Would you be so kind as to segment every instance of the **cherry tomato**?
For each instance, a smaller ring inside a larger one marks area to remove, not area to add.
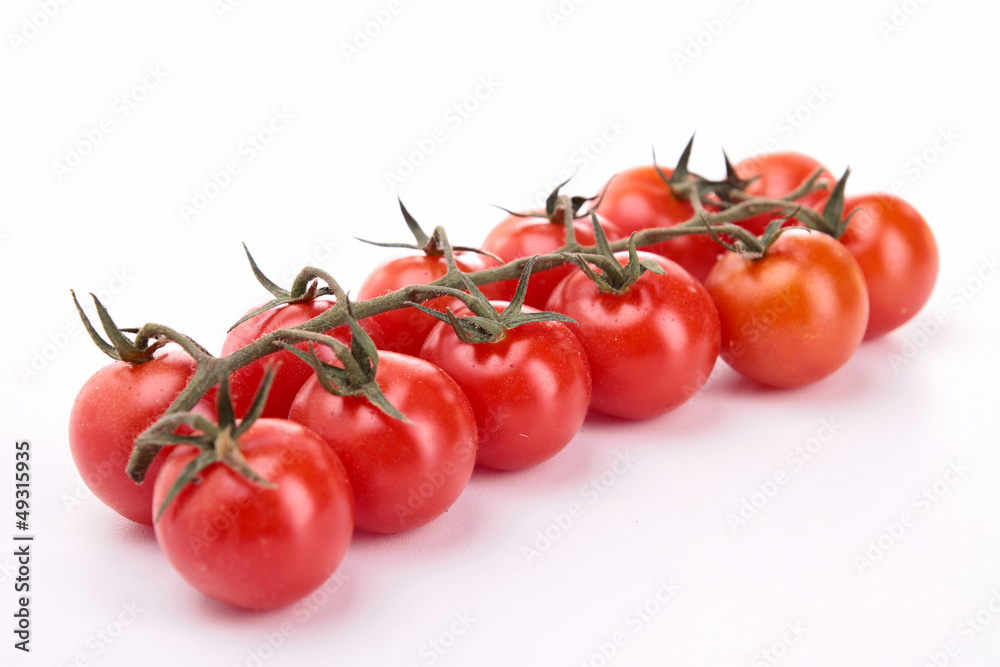
[[[187,353],[178,349],[156,351],[152,360],[136,365],[119,361],[104,366],[83,385],[72,407],[69,423],[69,443],[71,454],[85,484],[104,504],[130,520],[152,526],[151,502],[154,480],[170,448],[162,449],[148,470],[143,484],[137,484],[126,474],[126,466],[132,451],[134,440],[160,417],[183,389],[195,371],[195,362]]]
[[[474,468],[477,440],[475,416],[467,398],[457,384],[439,368],[424,360],[383,350],[379,356],[376,381],[389,402],[413,422],[409,424],[384,413],[362,396],[337,397],[325,391],[315,376],[306,381],[292,405],[289,418],[311,428],[330,445],[344,464],[355,494],[356,526],[360,529],[384,533],[402,532],[425,524],[441,515],[454,503],[466,486]]]
[[[520,217],[512,215],[504,219],[491,230],[481,247],[508,262],[524,257],[554,253],[565,245],[566,233],[563,222],[554,222],[546,217]],[[571,263],[531,274],[524,303],[535,308],[543,308],[551,292],[561,280],[575,270]],[[573,226],[576,239],[581,245],[591,246],[596,243],[591,218],[574,219]],[[488,285],[491,290],[486,296],[498,300],[510,300],[515,295],[518,280],[510,280]],[[617,226],[604,220],[602,226],[609,241],[620,239],[623,235]]]
[[[647,271],[622,295],[600,293],[597,286],[580,270],[572,274],[556,287],[545,309],[568,315],[579,323],[579,327],[570,326],[587,351],[593,382],[591,409],[621,418],[640,419],[655,417],[674,409],[698,391],[709,377],[719,352],[720,325],[714,304],[703,286],[675,262],[647,252],[639,252],[640,258],[655,260],[665,271],[664,276]],[[623,265],[629,261],[628,252],[615,254]]]
[[[819,162],[808,156],[794,152],[774,152],[748,158],[738,163],[734,168],[739,178],[748,179],[754,176],[759,177],[748,185],[745,192],[755,197],[768,198],[781,198],[792,192],[805,182],[818,169],[824,169],[820,179],[825,179],[828,188],[814,191],[793,201],[821,212],[837,180]],[[772,220],[787,216],[786,212],[776,211],[756,215],[740,221],[740,225],[746,228],[756,235],[761,235]]]
[[[868,298],[863,275],[857,262],[844,246],[826,234],[800,229],[791,229],[781,235],[762,259],[750,259],[728,252],[707,277],[706,287],[718,310],[721,324],[721,356],[736,371],[761,383],[777,387],[796,387],[815,382],[831,374],[847,362],[862,340],[868,320]]]
[[[546,321],[525,324],[509,330],[502,341],[491,343],[470,344],[459,341],[450,325],[440,322],[429,334],[421,350],[421,357],[440,367],[454,379],[468,397],[476,418],[478,433],[477,463],[486,467],[504,470],[520,470],[539,464],[561,451],[577,433],[586,415],[590,400],[591,382],[589,367],[582,345],[564,323]],[[506,308],[507,303],[493,302],[498,309]],[[524,313],[533,310],[525,306]]]
[[[296,394],[306,380],[314,374],[312,368],[288,350],[282,350],[237,369],[230,377],[231,397],[237,418],[245,416],[255,396],[269,364],[277,363],[275,374],[263,413],[264,417],[285,418]],[[295,327],[321,314],[335,304],[326,298],[307,302],[283,305],[260,314],[244,322],[228,333],[222,348],[222,355],[226,356],[276,330]],[[350,343],[350,331],[345,325],[326,333],[345,343]],[[336,357],[327,346],[317,345],[313,347],[321,360],[332,362]],[[301,343],[296,346],[304,351],[309,348],[308,343]]]
[[[448,266],[445,257],[422,254],[399,257],[388,260],[377,266],[367,277],[358,292],[358,299],[371,299],[410,285],[429,283],[445,275]],[[360,322],[380,350],[387,350],[416,356],[425,338],[437,321],[434,317],[413,308],[402,308],[366,318]],[[455,257],[459,270],[467,273],[498,266],[496,261],[486,256],[472,252],[456,252]],[[439,297],[423,302],[426,307],[443,312],[450,306],[453,310],[462,304],[459,300],[449,297]]]
[[[346,472],[333,450],[318,436],[300,424],[280,419],[260,419],[239,440],[241,451],[252,469],[275,486],[269,489],[255,484],[220,463],[213,463],[199,474],[200,480],[182,489],[155,523],[155,535],[169,562],[190,585],[211,598],[247,609],[264,610],[286,606],[315,590],[333,573],[346,553],[353,531],[353,498]],[[152,507],[157,511],[184,467],[201,451],[191,446],[177,446],[165,462],[154,486]]]
[[[854,256],[864,274],[870,301],[869,319],[865,339],[872,339],[895,329],[911,319],[927,301],[933,289],[938,271],[938,252],[936,242],[930,228],[922,216],[910,205],[898,197],[888,194],[868,194],[846,198],[844,213],[859,208],[859,212],[852,218],[840,240]]]
[[[669,228],[692,219],[695,214],[689,202],[675,197],[658,173],[653,165],[630,169],[618,174],[609,181],[597,211],[617,225],[624,236],[650,228]],[[645,249],[675,261],[700,281],[703,281],[723,250],[707,235],[694,233],[645,247]],[[664,167],[659,167],[668,179],[672,176],[674,170]]]

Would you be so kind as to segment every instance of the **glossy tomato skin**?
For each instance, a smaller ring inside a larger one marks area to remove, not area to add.
[[[376,380],[389,402],[411,420],[409,424],[387,415],[360,396],[337,397],[324,390],[315,377],[306,382],[293,403],[289,417],[313,430],[330,445],[344,464],[355,494],[356,528],[383,533],[403,532],[426,524],[449,509],[467,485],[475,464],[477,437],[475,416],[466,396],[454,381],[440,369],[425,360],[384,350],[379,356]]]
[[[728,252],[708,276],[706,287],[718,310],[721,326],[721,356],[736,371],[761,383],[776,387],[798,387],[823,379],[844,365],[856,350],[864,335],[868,317],[868,296],[861,268],[844,246],[826,234],[794,228],[782,234],[762,259],[752,260]]]
[[[245,416],[255,396],[269,364],[277,364],[273,381],[263,413],[263,417],[285,418],[296,394],[306,380],[314,374],[312,368],[288,350],[282,350],[237,369],[231,374],[230,383],[231,396],[235,413],[238,418]],[[277,330],[297,326],[321,314],[334,305],[334,301],[326,299],[317,299],[309,302],[282,305],[247,320],[228,333],[222,348],[222,355],[226,356]],[[350,333],[345,325],[327,333],[343,342],[350,343]],[[322,360],[330,362],[337,358],[327,346],[317,345],[314,349]],[[297,348],[308,350],[308,343],[297,344]]]
[[[491,230],[482,244],[482,249],[497,255],[507,262],[524,257],[553,253],[565,245],[566,233],[563,224],[552,223],[547,217],[520,217],[512,215],[504,219]],[[542,309],[555,286],[575,269],[572,264],[566,264],[534,273],[530,277],[524,303],[532,307]],[[577,242],[585,246],[591,246],[596,244],[591,218],[574,219],[574,232]],[[498,300],[510,300],[515,295],[518,280],[510,280],[489,285],[490,292],[486,296]],[[609,241],[619,240],[623,236],[618,227],[611,222],[603,221],[602,226]]]
[[[71,454],[85,484],[103,503],[130,520],[152,526],[151,502],[153,491],[153,483],[170,448],[162,449],[148,470],[143,484],[137,484],[126,474],[126,466],[132,451],[135,438],[160,417],[183,389],[195,371],[195,361],[181,349],[156,351],[152,360],[138,365],[117,361],[100,368],[82,387],[72,407],[69,422],[69,443]]]
[[[241,450],[253,470],[276,486],[272,489],[257,486],[218,462],[203,470],[200,483],[188,485],[177,495],[154,525],[157,539],[171,565],[193,587],[213,599],[251,610],[275,609],[292,603],[318,588],[333,573],[346,553],[353,531],[353,496],[345,469],[331,448],[303,425],[280,419],[259,419],[240,439]],[[198,449],[180,445],[169,455],[156,481],[152,507],[157,509],[185,465],[197,456]]]
[[[468,397],[476,418],[478,433],[477,464],[500,470],[520,470],[534,466],[554,456],[568,444],[579,430],[587,413],[591,390],[589,365],[582,346],[566,324],[557,322],[539,322],[526,324],[510,330],[502,341],[495,343],[469,344],[459,341],[449,325],[441,323],[430,332],[421,351],[421,357],[440,367],[454,379]],[[500,310],[506,306],[506,302],[493,302]]]
[[[889,194],[867,194],[846,198],[844,213],[858,209],[858,213],[853,216],[840,240],[854,256],[864,274],[870,301],[870,313],[865,339],[873,339],[895,329],[911,319],[929,299],[937,277],[939,262],[937,245],[930,227],[917,210],[900,198]]]
[[[837,180],[818,161],[804,154],[789,151],[783,152],[766,153],[743,160],[734,167],[739,178],[746,179],[756,176],[755,180],[747,186],[745,192],[755,197],[768,198],[781,198],[798,188],[818,169],[823,169],[821,179],[825,179],[828,188],[817,190],[794,201],[821,213]],[[757,236],[762,235],[770,221],[787,216],[782,211],[756,215],[738,222]]]
[[[675,196],[651,164],[624,171],[612,178],[605,188],[598,212],[617,225],[625,238],[632,233],[651,228],[669,228],[692,219],[695,213],[690,203]],[[677,262],[697,279],[703,281],[723,250],[708,235],[694,234],[679,237],[643,248]],[[659,168],[669,179],[674,171],[665,167]]]
[[[364,319],[360,323],[379,349],[417,356],[424,339],[438,321],[432,316],[411,307],[393,310]],[[442,256],[430,256],[422,254],[398,257],[388,260],[379,265],[368,275],[358,291],[358,299],[371,299],[410,285],[429,283],[445,275],[447,271],[446,259]],[[498,266],[496,261],[486,256],[471,252],[457,252],[455,256],[458,269],[467,273]],[[462,305],[462,301],[449,297],[439,297],[423,302],[424,306],[443,312],[450,306],[453,310]]]
[[[706,382],[716,362],[720,344],[720,327],[718,315],[709,294],[699,282],[675,262],[651,253],[640,252],[640,258],[655,260],[666,274],[658,275],[648,271],[623,295],[599,293],[597,286],[580,271],[570,275],[554,290],[546,309],[570,315],[580,326],[571,328],[583,345],[589,360],[593,383],[591,409],[625,419],[644,419],[658,416],[675,408],[693,396]],[[623,265],[628,261],[628,252],[615,254]]]

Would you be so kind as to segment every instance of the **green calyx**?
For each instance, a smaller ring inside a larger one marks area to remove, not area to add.
[[[588,276],[591,281],[597,286],[600,293],[621,295],[626,293],[647,270],[660,275],[664,273],[663,269],[656,261],[649,259],[640,259],[635,244],[635,232],[630,236],[628,246],[629,260],[624,267],[618,261],[597,218],[593,214],[592,219],[597,250],[597,254],[568,253],[567,257]],[[594,270],[592,264],[600,268],[601,274]]]
[[[655,150],[653,152],[653,166],[662,180],[669,186],[679,185],[688,182],[693,175],[701,180],[705,180],[691,173],[689,169],[689,162],[693,147],[693,143],[695,135],[693,134],[686,145],[669,179],[657,165]]]
[[[839,181],[835,185],[827,202],[824,207],[821,219],[823,224],[811,224],[806,220],[806,224],[812,228],[830,235],[837,239],[841,237],[848,227],[850,220],[858,211],[854,210],[844,217],[846,183],[850,173],[850,168],[847,168]]]
[[[265,488],[274,488],[273,484],[259,475],[252,469],[239,448],[239,439],[261,415],[274,377],[273,367],[269,366],[259,389],[245,418],[237,425],[231,401],[228,379],[224,379],[220,384],[218,399],[218,424],[203,415],[189,412],[172,413],[163,417],[136,439],[134,447],[138,450],[149,449],[155,452],[164,445],[190,445],[201,449],[200,453],[184,467],[167,493],[156,514],[156,521],[160,518],[169,505],[188,484],[197,483],[199,474],[213,463],[221,463],[252,483]],[[134,481],[141,482],[147,469],[129,471]],[[181,435],[174,432],[182,425],[198,432],[191,435]]]
[[[598,199],[598,196],[588,197],[562,195],[560,190],[572,180],[573,175],[557,185],[546,199],[544,211],[518,212],[498,206],[496,207],[512,216],[520,218],[548,218],[551,223],[561,225],[565,224],[567,204],[573,220],[583,217],[580,213],[581,208],[587,204]]]
[[[597,195],[590,197],[572,196],[561,194],[561,189],[573,178],[571,177],[556,185],[553,191],[547,197],[544,211],[524,212],[517,212],[501,207],[496,207],[512,216],[519,218],[546,218],[550,223],[564,228],[566,241],[561,250],[573,251],[580,247],[575,234],[574,221],[584,218],[590,218],[589,214],[580,212],[584,207],[589,205],[589,210],[594,211],[599,207],[604,195],[605,189]]]
[[[355,319],[349,301],[345,300],[346,313],[345,319],[352,335],[350,347],[329,335],[290,329],[277,332],[281,339],[279,344],[310,365],[313,369],[320,384],[327,392],[339,397],[362,396],[384,413],[406,423],[413,423],[387,400],[376,380],[378,365],[378,351],[371,338]],[[321,361],[315,351],[315,345],[324,345],[332,350],[343,366],[337,366]],[[309,342],[309,351],[302,351],[287,341]]]
[[[113,359],[138,365],[152,359],[154,352],[169,341],[163,337],[150,341],[142,336],[136,335],[134,340],[129,340],[124,333],[138,334],[139,330],[135,329],[119,329],[104,306],[95,295],[91,294],[103,328],[110,342],[104,340],[94,327],[80,305],[73,290],[70,291],[78,313],[88,334],[99,349]]]
[[[707,220],[703,219],[705,228],[713,240],[720,246],[749,260],[758,260],[764,258],[770,248],[784,232],[793,227],[785,227],[784,224],[798,215],[798,208],[788,216],[771,221],[761,236],[756,236],[745,230],[743,234],[733,242],[726,241],[709,225]]]
[[[293,282],[291,289],[284,289],[269,279],[260,269],[244,243],[244,249],[254,275],[258,281],[274,298],[243,316],[227,330],[231,331],[244,322],[267,311],[285,304],[304,303],[312,301],[321,296],[335,294],[336,290],[331,278],[325,272],[313,267],[306,267],[302,269]],[[328,284],[320,288],[317,280],[324,280]]]
[[[522,311],[528,283],[536,258],[532,257],[528,259],[523,268],[516,291],[509,304],[502,312],[498,311],[471,279],[464,274],[458,274],[466,291],[452,288],[435,286],[426,286],[423,291],[430,294],[451,296],[460,300],[474,313],[464,317],[457,317],[449,308],[443,313],[411,301],[406,304],[449,324],[462,342],[472,344],[495,343],[503,340],[509,330],[528,323],[546,321],[558,321],[576,323],[573,319],[563,314],[547,311],[532,313]]]
[[[437,233],[428,236],[416,220],[409,212],[401,200],[397,198],[404,220],[410,232],[415,239],[415,243],[377,242],[355,237],[360,241],[370,245],[388,248],[400,248],[421,251],[430,257],[443,257],[446,253],[441,244]],[[504,261],[494,254],[478,248],[463,246],[454,246],[455,250],[471,252],[488,256],[501,263]]]
[[[726,176],[724,180],[715,184],[714,192],[722,201],[732,201],[732,196],[735,191],[743,191],[754,181],[760,178],[759,174],[751,177],[752,178],[744,179],[740,178],[727,153],[723,149],[723,154],[726,171]]]
[[[727,173],[726,179],[722,181],[713,181],[691,171],[689,165],[695,135],[692,135],[672,171],[671,176],[667,176],[657,163],[655,149],[653,153],[653,166],[660,178],[676,198],[681,200],[690,199],[693,193],[700,201],[709,195],[714,195],[722,201],[732,192],[745,188],[752,180],[742,180],[738,178],[728,156],[723,152],[726,163]]]
[[[663,181],[678,199],[695,199],[699,202],[709,203],[723,209],[746,200],[748,196],[744,192],[747,186],[759,178],[759,174],[745,179],[740,177],[724,149],[723,153],[726,175],[723,180],[714,181],[691,171],[688,166],[693,147],[694,135],[692,135],[669,179],[656,164],[654,151],[654,167]],[[808,182],[811,189],[821,172],[817,171]]]
[[[572,178],[572,176],[556,186],[546,199],[545,214],[554,224],[565,224],[567,211],[564,203],[566,198],[560,191]],[[580,211],[583,206],[596,200],[595,208],[601,202],[597,196],[591,197],[571,196],[569,200],[569,218],[574,219],[581,217]]]

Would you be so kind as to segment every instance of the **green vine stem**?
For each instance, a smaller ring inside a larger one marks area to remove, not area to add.
[[[346,293],[329,273],[314,267],[305,267],[295,280],[292,291],[302,291],[313,279],[325,282],[337,298],[336,304],[316,317],[293,328],[274,331],[225,357],[215,357],[188,337],[163,325],[147,324],[140,329],[139,338],[153,340],[167,339],[181,345],[197,362],[197,369],[189,382],[168,408],[164,416],[191,410],[212,388],[218,385],[235,370],[283,349],[283,343],[296,338],[291,332],[324,333],[348,322]],[[420,303],[440,295],[433,287],[441,287],[464,291],[466,279],[478,286],[519,278],[530,261],[531,274],[572,262],[570,254],[599,255],[598,246],[581,246],[572,236],[572,216],[565,213],[574,210],[572,199],[566,195],[559,195],[554,208],[563,210],[567,227],[567,245],[558,252],[518,259],[499,266],[462,275],[451,261],[446,275],[426,285],[412,285],[378,297],[351,303],[351,311],[357,320],[408,306],[407,302]],[[814,177],[794,192],[781,199],[747,198],[720,211],[707,211],[701,205],[695,182],[672,185],[681,195],[697,199],[696,212],[691,219],[673,227],[642,230],[632,236],[635,246],[642,247],[686,235],[710,233],[727,235],[750,248],[760,247],[760,240],[735,222],[760,213],[778,210],[788,214],[799,208],[792,200],[818,187]],[[134,481],[141,482],[160,447],[147,447],[134,449],[126,470]],[[629,249],[630,238],[607,244],[613,252]],[[440,226],[433,233],[440,244],[447,245],[447,237]],[[820,215],[804,207],[799,214],[811,217]],[[143,434],[154,434],[158,429],[158,421]]]

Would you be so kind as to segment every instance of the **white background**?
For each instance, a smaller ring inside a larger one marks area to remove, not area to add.
[[[6,0],[0,20],[0,267],[4,288],[0,412],[0,598],[0,663],[41,665],[768,665],[1000,665],[1000,581],[1000,464],[995,384],[997,316],[995,177],[999,7],[987,2],[724,0],[694,4],[622,1],[326,3],[318,2],[50,2]],[[705,391],[673,414],[640,424],[593,419],[558,458],[521,474],[478,474],[452,511],[428,527],[394,538],[359,535],[326,594],[311,605],[264,614],[244,613],[207,600],[184,583],[162,558],[151,530],[130,525],[87,494],[67,452],[66,423],[72,399],[85,379],[107,361],[74,324],[69,289],[102,294],[120,325],[169,323],[217,352],[230,322],[267,296],[252,279],[239,243],[245,240],[266,272],[285,285],[301,265],[319,263],[353,289],[386,253],[351,238],[404,239],[396,196],[429,228],[443,223],[455,241],[475,245],[502,215],[492,204],[523,210],[575,169],[572,193],[593,194],[614,172],[650,161],[651,147],[670,163],[696,131],[694,169],[720,176],[722,146],[735,160],[763,149],[795,149],[817,157],[838,175],[851,165],[853,193],[899,187],[930,222],[940,243],[941,271],[932,301],[910,325],[863,347],[844,369],[821,383],[796,391],[765,391],[721,368]],[[33,443],[32,653],[13,650],[13,442],[24,437]],[[181,213],[231,160],[240,170],[195,215]],[[259,151],[246,144],[277,116],[293,116]],[[744,500],[760,505],[744,525],[730,525]],[[583,509],[566,530],[554,523],[574,502]],[[386,180],[404,162],[421,162],[392,188]],[[812,439],[821,450],[802,464],[794,452]],[[786,483],[754,497],[782,472]],[[89,153],[66,172],[70,151]]]

